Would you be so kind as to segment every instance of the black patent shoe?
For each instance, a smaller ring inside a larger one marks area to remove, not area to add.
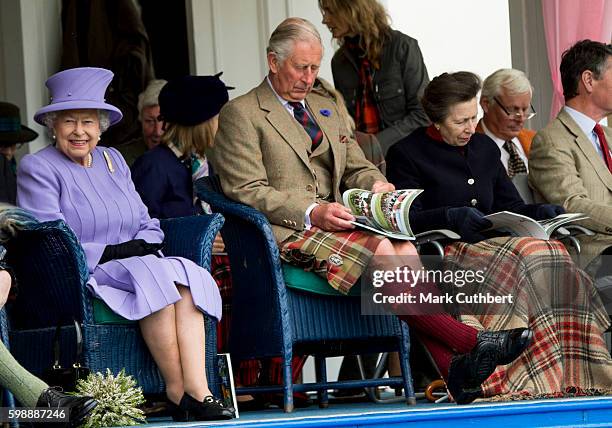
[[[66,427],[75,427],[81,425],[89,414],[90,414],[99,403],[91,397],[83,396],[76,396],[68,395],[54,388],[48,388],[42,392],[37,402],[37,407],[62,408],[67,408],[69,411],[69,421],[62,424],[53,424],[57,427],[61,426]]]
[[[188,394],[186,392],[181,399],[178,408],[179,412],[173,413],[173,419],[176,421],[200,421],[221,420],[232,419],[235,415],[233,410],[226,407],[222,401],[211,395],[205,397],[203,401],[200,402]]]
[[[515,360],[531,343],[534,334],[529,328],[517,328],[517,329],[497,331],[483,331],[478,334],[477,343],[470,353],[453,357],[449,370],[447,385],[450,393],[458,404],[467,404],[482,396],[481,385],[495,370],[498,365],[506,365]]]

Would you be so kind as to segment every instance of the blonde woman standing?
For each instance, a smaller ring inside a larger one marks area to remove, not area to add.
[[[418,101],[429,81],[428,73],[417,40],[390,27],[387,14],[383,6],[376,0],[319,0],[319,5],[323,18],[322,22],[327,26],[340,45],[332,59],[332,71],[335,86],[344,97],[351,116],[355,119],[357,131],[375,135],[380,142],[384,156],[391,145],[410,134],[416,128],[427,125],[429,121]]]

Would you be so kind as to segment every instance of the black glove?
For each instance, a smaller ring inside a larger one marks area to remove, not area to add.
[[[536,209],[535,214],[535,220],[544,220],[556,217],[558,215],[566,213],[562,206],[549,204],[539,204]]]
[[[153,254],[160,257],[158,251],[163,247],[163,243],[148,243],[142,239],[135,239],[137,240],[132,240],[122,243],[114,245],[108,245],[106,246],[99,263],[101,264],[111,260],[120,259],[136,256],[143,256]]]
[[[469,207],[458,207],[456,208],[448,208],[446,211],[447,220],[452,230],[453,230],[460,234],[462,241],[471,243],[478,242],[485,239],[485,237],[479,233],[481,231],[492,226],[492,223],[488,220],[483,218],[484,214],[475,208]]]

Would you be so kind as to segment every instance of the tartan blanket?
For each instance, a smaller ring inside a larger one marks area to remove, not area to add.
[[[308,230],[296,232],[280,244],[280,258],[288,263],[308,271],[312,271],[327,280],[332,287],[344,294],[348,294],[351,287],[355,284],[367,267],[380,242],[386,238],[382,236],[358,230],[335,232],[325,232],[315,226]]]
[[[461,311],[461,321],[478,329],[498,330],[529,326],[534,332],[534,342],[519,358],[509,365],[498,367],[482,386],[485,397],[503,395],[507,397],[544,396],[564,396],[573,391],[595,391],[606,394],[612,393],[612,360],[602,335],[610,325],[610,321],[591,278],[574,264],[564,245],[557,241],[545,241],[528,238],[496,238],[483,241],[476,244],[454,243],[446,247],[446,269],[486,269],[484,287],[498,294],[512,293],[515,297],[513,305],[496,305],[494,311],[481,310],[471,314]]]

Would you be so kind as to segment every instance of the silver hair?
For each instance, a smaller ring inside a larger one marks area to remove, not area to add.
[[[47,129],[48,137],[52,138],[54,134],[54,125],[60,111],[54,111],[45,114],[42,119],[43,122]],[[110,115],[107,110],[97,109],[97,112],[99,123],[101,133],[104,133],[110,126]]]
[[[323,46],[319,32],[311,22],[305,19],[296,17],[290,17],[281,22],[271,34],[266,51],[267,54],[274,53],[281,64],[291,55],[295,43],[299,41],[310,42],[317,42],[323,51]]]
[[[144,91],[139,94],[137,107],[139,115],[138,119],[142,121],[142,112],[143,108],[159,105],[158,99],[162,88],[166,85],[167,81],[162,79],[156,79],[150,81]]]
[[[484,80],[481,95],[481,97],[490,100],[501,93],[502,89],[506,89],[509,95],[513,96],[522,94],[528,92],[532,95],[533,89],[529,80],[524,72],[516,69],[499,69],[490,75]]]

